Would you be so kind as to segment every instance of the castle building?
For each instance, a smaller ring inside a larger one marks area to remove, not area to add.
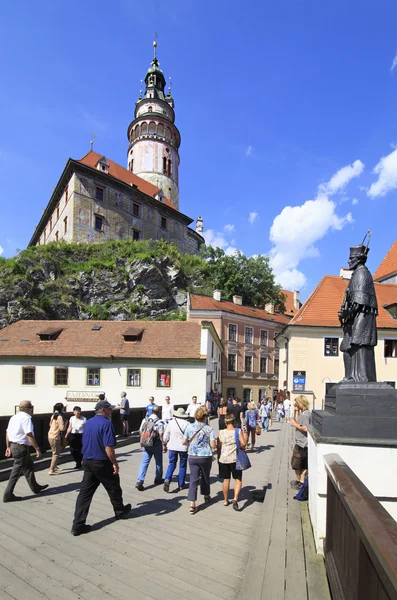
[[[131,239],[136,240],[161,239],[174,244],[184,253],[197,253],[204,242],[202,217],[198,217],[195,229],[189,227],[194,220],[179,211],[179,194],[178,179],[180,134],[175,125],[174,101],[169,89],[165,94],[165,79],[156,55],[157,44],[154,42],[154,57],[145,77],[145,93],[141,90],[135,109],[134,119],[128,127],[128,169],[92,150],[79,160],[69,158],[58,182],[30,241],[29,246],[45,244],[60,241],[94,243],[114,239]]]

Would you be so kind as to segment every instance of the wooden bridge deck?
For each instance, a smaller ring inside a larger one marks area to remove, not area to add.
[[[135,485],[140,459],[140,450],[136,444],[118,450],[124,501],[132,503],[133,508],[127,520],[114,522],[112,508],[106,493],[102,486],[95,494],[87,522],[95,527],[89,534],[73,537],[70,532],[75,502],[82,473],[69,469],[66,463],[58,477],[49,477],[45,471],[37,472],[40,484],[49,483],[51,487],[39,497],[31,495],[25,480],[18,481],[16,493],[25,496],[24,501],[0,505],[0,599],[31,600],[133,599],[146,600],[205,600],[260,599],[329,600],[322,557],[315,555],[310,525],[306,506],[293,500],[289,484],[292,474],[288,466],[292,437],[289,425],[276,423],[272,430],[258,438],[260,450],[249,455],[254,467],[245,473],[239,513],[223,505],[220,484],[217,479],[217,466],[214,461],[211,491],[213,502],[194,515],[189,514],[186,490],[176,494],[174,482],[168,495],[160,486],[154,486],[154,464],[150,464],[144,493],[136,490]],[[251,490],[267,487],[264,504],[252,501]],[[4,481],[0,486],[1,496],[6,485]]]

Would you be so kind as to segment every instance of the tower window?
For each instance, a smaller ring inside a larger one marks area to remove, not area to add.
[[[59,213],[60,215],[59,207],[59,203],[56,208],[57,214],[57,221],[59,218]]]
[[[152,112],[152,108],[150,105],[148,108],[148,112]]]
[[[55,239],[58,243],[59,238],[59,234],[58,230],[55,234]]]
[[[49,227],[50,229],[50,233],[52,230],[52,225],[53,227],[52,222],[52,217],[50,217]]]
[[[163,229],[167,229],[167,219],[165,217],[161,217],[161,226]]]
[[[98,231],[103,231],[103,217],[99,216],[100,215],[95,215],[95,229]]]
[[[104,197],[104,189],[99,187],[96,187],[96,189],[95,196],[97,201],[103,201]]]
[[[167,175],[167,158],[165,157],[163,157],[163,174]]]
[[[68,202],[68,186],[66,186],[65,191],[65,206]]]
[[[172,160],[168,159],[168,176],[171,176],[172,172],[171,165],[171,161]]]
[[[130,171],[133,171],[133,167],[134,159],[131,159],[130,164]]]
[[[66,216],[64,219],[64,233],[66,233],[68,228],[68,219]]]

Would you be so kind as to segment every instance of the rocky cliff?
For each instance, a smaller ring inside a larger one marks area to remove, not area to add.
[[[185,318],[187,295],[188,290],[206,293],[205,284],[206,262],[200,257],[181,254],[176,248],[163,242],[134,242],[128,241],[109,241],[103,244],[85,245],[60,243],[28,248],[13,259],[0,259],[0,327],[21,319],[101,319],[122,320],[152,318],[161,320]]]

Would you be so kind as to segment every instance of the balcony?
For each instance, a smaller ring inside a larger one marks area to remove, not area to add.
[[[270,380],[278,380],[278,375],[271,373],[250,372],[240,371],[227,371],[223,373],[223,377],[233,377],[241,379],[247,379]]]

